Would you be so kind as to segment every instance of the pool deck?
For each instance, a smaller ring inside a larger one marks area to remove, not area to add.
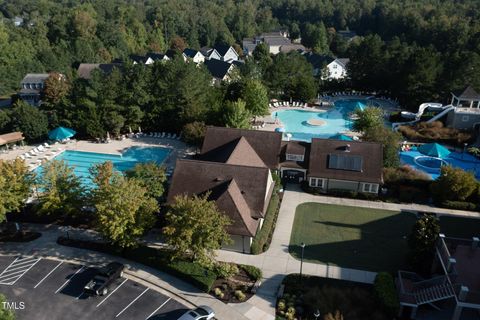
[[[126,138],[122,140],[112,140],[108,143],[94,143],[93,141],[79,140],[73,140],[65,144],[55,144],[50,149],[39,155],[26,160],[29,167],[33,170],[43,162],[41,161],[49,160],[65,150],[70,150],[90,152],[113,154],[119,155],[127,149],[134,146],[147,147],[161,147],[170,149],[170,153],[163,163],[169,169],[173,169],[177,158],[187,158],[195,153],[195,148],[190,147],[183,142],[178,140],[165,138],[157,138],[145,136],[137,138]],[[29,151],[35,148],[36,145],[20,147],[15,150],[10,150],[8,153],[0,154],[0,159],[7,160],[12,160]]]

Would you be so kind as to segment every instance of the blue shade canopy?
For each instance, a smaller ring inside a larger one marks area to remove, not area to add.
[[[339,140],[348,141],[352,141],[354,140],[350,137],[342,134],[336,134],[334,135],[329,137],[328,139]]]
[[[72,129],[63,127],[59,127],[53,130],[48,133],[48,136],[50,140],[61,140],[69,138],[75,135],[76,133],[77,132]]]
[[[285,128],[281,127],[279,127],[275,129],[275,132],[285,132]]]
[[[419,147],[418,146],[418,151],[423,154],[434,157],[441,158],[447,157],[450,153],[450,151],[445,147],[437,143],[428,143],[430,144],[425,144]]]

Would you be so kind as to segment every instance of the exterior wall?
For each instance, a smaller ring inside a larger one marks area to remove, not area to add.
[[[203,63],[205,59],[205,57],[200,52],[196,52],[198,53],[194,56],[193,61],[194,62],[198,64],[199,63]]]
[[[211,59],[222,60],[222,58],[219,53],[215,50],[213,50],[210,54],[208,58]]]
[[[473,129],[474,125],[480,123],[480,112],[476,113],[470,112],[466,113],[450,112],[447,118],[447,125],[457,129]]]
[[[238,55],[233,48],[230,47],[230,48],[223,57],[222,60],[225,61],[237,61],[239,57],[238,56]]]
[[[327,65],[328,76],[327,79],[342,79],[346,77],[346,69],[336,61],[334,61]]]
[[[265,194],[264,198],[266,202],[267,201],[270,199],[267,199],[270,191],[274,184],[274,182],[272,176],[271,171],[269,170],[268,174],[266,190],[265,189]]]
[[[353,191],[359,191],[359,183],[355,181],[338,180],[328,179],[326,183],[326,190],[337,189]]]
[[[276,55],[277,54],[280,52],[280,46],[270,46],[269,44],[269,53],[272,54]]]
[[[309,177],[308,181],[310,187],[318,187],[315,183],[314,179],[323,179],[323,187],[319,187],[322,191],[328,192],[330,190],[334,189],[367,193],[378,194],[380,186],[378,183],[371,183],[354,181],[340,180],[330,179],[318,177]]]
[[[283,178],[287,178],[288,172],[289,171],[294,171],[302,174],[301,180],[298,182],[300,182],[306,179],[306,170],[304,169],[292,168],[282,167],[280,170],[280,177]]]
[[[231,239],[232,239],[232,243],[228,245],[222,246],[222,249],[226,250],[239,252],[246,253],[251,253],[251,246],[253,239],[252,237],[243,236],[235,235],[230,235]]]

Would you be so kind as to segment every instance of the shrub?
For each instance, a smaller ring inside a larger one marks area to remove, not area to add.
[[[471,139],[472,135],[468,132],[461,131],[453,128],[446,128],[441,121],[435,121],[430,123],[424,122],[420,122],[412,126],[400,126],[398,129],[399,132],[409,140],[420,141],[424,141],[426,142],[434,140],[443,140],[444,142],[459,143],[463,143]]]
[[[273,232],[274,226],[278,213],[279,206],[280,200],[278,194],[274,193],[271,198],[261,230],[257,232],[255,237],[252,242],[251,249],[252,254],[259,254],[265,251],[269,244],[268,242]]]
[[[260,280],[262,277],[262,271],[258,268],[254,266],[248,265],[240,265],[241,268],[248,274],[250,278],[255,280],[256,281]]]
[[[184,126],[182,132],[183,136],[183,140],[188,143],[196,146],[200,146],[203,141],[204,138],[206,133],[206,126],[204,122],[200,122],[196,121],[196,122],[189,123]]]
[[[433,198],[436,203],[440,204],[448,200],[455,201],[463,201],[470,197],[478,188],[478,183],[473,173],[464,171],[463,169],[458,168],[454,168],[450,166],[442,166],[440,177],[432,183],[431,188]]]
[[[240,290],[236,290],[235,293],[234,292],[236,298],[240,301],[244,301],[246,298],[245,294]]]
[[[378,300],[381,304],[386,312],[392,317],[398,313],[399,307],[399,301],[393,278],[389,273],[383,272],[379,272],[376,277],[374,283],[374,289],[375,295]]]
[[[280,299],[277,305],[277,310],[280,311],[285,311],[286,307],[286,304],[284,299]]]
[[[218,275],[221,278],[227,279],[234,276],[238,274],[239,270],[236,264],[224,262],[217,262],[214,267],[214,270]]]
[[[221,289],[217,287],[217,288],[214,289],[214,292],[215,296],[219,297],[221,300],[224,296],[224,294]]]
[[[458,210],[474,211],[477,209],[477,205],[476,204],[471,202],[457,201],[452,201],[449,200],[442,202],[440,206],[451,209]]]

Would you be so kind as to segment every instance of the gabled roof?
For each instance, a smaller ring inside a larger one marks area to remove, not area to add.
[[[215,45],[214,49],[223,57],[227,52],[231,49],[238,55],[234,49],[230,46],[229,45],[225,45],[219,44],[220,45]]]
[[[97,64],[81,63],[78,68],[77,70],[78,76],[79,78],[88,79],[86,80],[91,79],[91,74],[93,70],[98,69],[102,71],[102,72],[106,74],[110,74],[113,70],[114,68],[118,68],[120,69],[122,68],[122,64],[118,63],[102,64]]]
[[[150,58],[155,61],[160,60],[167,60],[171,59],[165,54],[161,53],[147,53],[147,57]]]
[[[280,166],[283,168],[289,168],[308,169],[309,162],[310,148],[310,143],[306,142],[298,141],[282,141],[282,149],[280,162],[281,160]],[[287,160],[286,157],[287,154],[300,155],[304,155],[304,161]]]
[[[274,186],[268,186],[269,169],[265,168],[204,161],[179,159],[177,161],[168,195],[167,202],[172,203],[175,196],[180,194],[193,195],[200,195],[209,191],[218,192],[215,188],[219,188],[221,185],[234,179],[239,190],[250,210],[250,214],[252,218],[262,218],[267,208],[270,197],[266,197],[266,193],[271,194]],[[218,206],[223,211],[228,212],[236,210],[245,211],[244,206],[242,201],[238,199],[238,192],[232,189],[229,192],[234,196],[236,205],[231,205],[223,207]]]
[[[49,74],[47,73],[29,73],[28,75],[27,73],[21,82],[21,84],[28,83],[43,83],[49,76]]]
[[[206,60],[204,63],[206,67],[210,73],[213,77],[218,79],[223,80],[228,73],[230,72],[230,67],[231,69],[232,65],[226,62],[220,60],[214,59],[209,59],[211,60]]]
[[[203,143],[200,157],[204,156],[212,161],[226,162],[238,143],[239,139],[243,137],[248,143],[263,162],[267,166],[272,169],[277,168],[279,163],[279,159],[281,150],[282,134],[278,132],[229,128],[219,127],[207,127],[207,131]],[[216,151],[219,156],[215,159],[211,155],[215,153]],[[228,156],[221,156],[222,153],[226,154]]]
[[[199,54],[199,51],[194,49],[186,48],[183,52],[184,55],[189,58],[194,58],[197,54],[198,52]]]
[[[349,58],[338,58],[334,61],[336,61],[340,64],[341,64],[345,69],[350,60]]]
[[[472,100],[476,101],[480,100],[480,94],[476,92],[476,91],[472,86],[468,85],[462,90],[458,90],[451,93],[456,97],[461,100],[466,100],[470,101]]]
[[[149,57],[147,56],[135,55],[131,54],[133,55],[129,55],[129,59],[139,64],[145,64],[147,61]]]
[[[317,54],[312,52],[305,52],[304,56],[314,69],[322,69],[324,66],[329,64],[335,60],[334,58],[330,56]]]
[[[382,145],[378,143],[368,142],[342,141],[338,140],[323,139],[313,138],[311,144],[309,168],[309,177],[317,177],[353,181],[377,183],[382,183],[383,153]],[[356,171],[353,167],[351,170],[339,169],[333,167],[339,167],[336,162],[333,164],[329,161],[332,155],[336,158],[344,156],[349,157],[356,164],[360,158],[361,166],[360,171]]]

